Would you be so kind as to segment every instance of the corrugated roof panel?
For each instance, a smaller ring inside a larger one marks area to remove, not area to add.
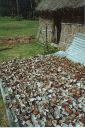
[[[78,62],[84,65],[85,65],[85,34],[78,33],[78,35],[77,33],[75,37],[72,42],[72,43],[68,49],[64,52],[65,51],[60,51],[60,52],[53,54],[56,55],[63,57],[64,56],[71,60],[75,62]]]
[[[78,33],[74,39],[70,47],[66,50],[67,56],[65,56],[69,59],[73,60],[73,61],[81,63],[85,65],[85,34]]]

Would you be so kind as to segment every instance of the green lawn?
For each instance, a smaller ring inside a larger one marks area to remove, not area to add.
[[[14,18],[6,18],[8,17],[4,18],[1,17],[0,20],[0,39],[12,37],[25,36],[23,35],[27,36],[31,35],[36,36],[38,28],[38,21],[34,21],[24,20],[18,21]]]
[[[17,21],[16,18],[4,17],[0,17],[0,38],[2,42],[4,40],[2,39],[13,37],[13,38],[16,37],[28,36],[32,35],[32,36],[36,37],[38,29],[38,21],[34,21],[26,20]],[[36,56],[38,54],[42,54],[43,52],[43,50],[42,45],[41,45],[38,43],[35,43],[31,44],[19,44],[12,46],[8,46],[11,47],[13,48],[11,49],[0,51],[0,60],[5,60],[12,59],[18,57],[27,57],[25,58],[32,56]],[[7,47],[6,45],[4,45],[0,44],[0,49]]]
[[[27,58],[38,55],[39,54],[43,54],[44,52],[42,45],[38,43],[34,43],[30,44],[19,44],[12,46],[9,47],[12,49],[8,49],[6,50],[0,51],[0,60],[7,60],[12,59],[18,57],[19,58],[23,58],[23,57]],[[6,47],[4,45],[2,46],[1,44],[1,48],[2,48]]]

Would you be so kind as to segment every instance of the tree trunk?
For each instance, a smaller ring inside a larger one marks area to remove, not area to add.
[[[16,0],[17,10],[17,16],[19,16],[19,2],[20,1]]]

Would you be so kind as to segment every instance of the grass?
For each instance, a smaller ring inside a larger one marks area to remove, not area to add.
[[[10,60],[14,58],[18,58],[16,57],[20,58],[24,58],[22,57],[27,58],[39,55],[46,54],[50,54],[58,51],[58,48],[56,48],[52,46],[48,45],[48,52],[47,50],[44,46],[43,47],[41,43],[38,43],[34,42],[36,43],[26,44],[18,44],[11,46],[0,45],[0,49],[3,49],[7,47],[7,48],[11,48],[9,49],[0,51],[0,61],[6,60]]]
[[[23,58],[23,57],[27,58],[38,55],[39,54],[43,54],[44,50],[41,44],[37,43],[34,43],[30,44],[18,44],[13,46],[9,46],[13,48],[11,49],[0,51],[0,60],[8,60],[18,57],[19,58]],[[1,45],[2,49],[3,48],[5,47]]]
[[[2,42],[3,40],[4,39],[12,37],[14,38],[15,37],[29,36],[31,35],[35,37],[37,33],[38,27],[38,21],[34,21],[26,20],[17,21],[16,18],[6,17],[0,17],[0,38]],[[19,44],[12,46],[12,49],[0,51],[0,60],[7,60],[12,59],[18,57],[27,57],[34,56],[38,54],[42,54],[43,50],[42,46],[38,43],[33,43],[35,44]],[[2,49],[6,47],[7,47],[7,46],[0,44],[0,49]]]
[[[38,21],[32,21],[24,20],[18,21],[14,18],[5,18],[7,17],[3,18],[1,16],[0,21],[0,39],[8,38],[12,37],[25,36],[23,35],[27,36],[31,35],[36,36],[36,35],[38,28]]]

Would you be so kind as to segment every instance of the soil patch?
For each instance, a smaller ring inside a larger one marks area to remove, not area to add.
[[[13,37],[5,39],[1,40],[0,39],[0,44],[3,43],[3,44],[7,44],[11,45],[19,43],[17,44],[27,43],[25,44],[30,43],[36,42],[35,41],[35,37],[31,36],[21,36],[23,37],[19,37],[11,38]]]

